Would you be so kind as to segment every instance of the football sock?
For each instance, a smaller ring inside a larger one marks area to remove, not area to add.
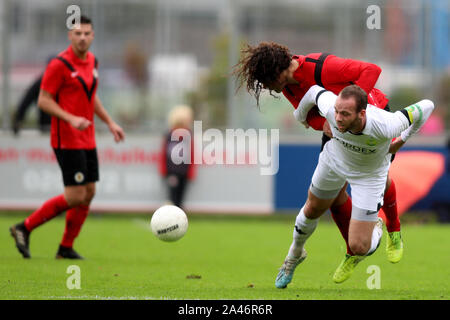
[[[288,254],[289,258],[300,258],[304,245],[306,241],[314,231],[316,229],[319,219],[310,219],[305,216],[304,212],[304,208],[302,208],[297,216],[295,226],[293,233],[293,241],[290,247]]]
[[[400,231],[400,222],[399,218],[396,197],[396,189],[395,184],[393,180],[392,180],[389,188],[386,192],[384,196],[384,204],[382,208],[386,218],[385,220],[386,228],[388,232]]]
[[[347,200],[344,204],[337,206],[332,206],[330,209],[332,217],[338,227],[340,232],[346,243],[347,250],[347,254],[354,255],[350,248],[348,240],[348,235],[351,216],[352,208],[352,201],[349,196]]]
[[[382,233],[382,229],[376,226],[375,226],[373,230],[371,241],[371,246],[369,250],[366,254],[366,256],[370,255],[374,253],[378,247],[381,239]]]
[[[31,232],[31,231],[45,222],[53,218],[62,212],[68,209],[69,207],[65,198],[63,194],[62,194],[48,200],[38,209],[25,219],[24,224],[27,230]]]
[[[79,205],[79,206],[72,208],[66,212],[66,224],[65,229],[61,243],[62,246],[68,248],[72,248],[74,240],[78,235],[85,220],[88,214],[89,210],[89,206]]]

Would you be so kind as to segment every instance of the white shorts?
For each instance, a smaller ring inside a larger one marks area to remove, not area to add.
[[[352,204],[353,206],[367,211],[368,220],[363,217],[351,217],[359,220],[376,221],[378,215],[374,212],[378,212],[383,204],[383,200],[388,170],[385,175],[363,174],[351,177],[347,177],[329,164],[321,152],[319,160],[312,178],[312,183],[310,189],[313,194],[319,198],[324,199],[330,199],[336,197],[339,192],[347,181],[349,183],[351,190]]]

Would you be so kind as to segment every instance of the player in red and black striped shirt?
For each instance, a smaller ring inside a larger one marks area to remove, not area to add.
[[[381,72],[380,68],[374,64],[351,59],[344,59],[330,54],[320,53],[314,53],[306,55],[291,55],[287,47],[274,43],[263,42],[254,47],[249,45],[243,49],[243,56],[236,67],[235,73],[241,81],[241,85],[246,85],[247,91],[256,97],[258,104],[260,92],[264,89],[281,93],[289,100],[296,110],[300,101],[311,86],[317,84],[334,93],[338,94],[345,87],[351,84],[355,84],[362,88],[368,95],[368,103],[382,109],[388,109],[388,100],[384,93],[374,87]],[[389,234],[387,252],[389,261],[396,263],[402,258],[403,246],[400,231],[400,222],[396,202],[396,191],[394,181],[388,177],[384,198],[384,204],[382,208],[386,217],[386,226]],[[353,255],[348,244],[348,232],[352,208],[351,197],[346,193],[346,184],[330,209],[332,216],[347,244],[347,254]],[[307,124],[317,130],[323,131],[322,146],[330,139],[331,131],[325,119],[319,115],[317,106],[308,113]],[[404,143],[399,139],[392,142],[390,152],[395,153]]]
[[[99,174],[94,125],[94,114],[107,124],[117,143],[124,139],[124,131],[110,117],[96,94],[98,83],[97,58],[88,50],[94,38],[93,24],[89,18],[82,16],[79,27],[68,31],[68,37],[71,43],[67,49],[61,53],[49,63],[43,77],[38,102],[39,107],[52,116],[51,129],[51,144],[62,172],[64,185],[64,193],[46,201],[41,207],[26,218],[24,222],[11,227],[10,231],[16,242],[16,246],[25,259],[30,257],[29,246],[29,235],[32,230],[61,213],[67,210],[65,231],[56,256],[58,258],[78,259],[82,258],[73,248],[73,240],[77,237],[88,214],[90,204],[95,194],[96,184],[99,179]]]

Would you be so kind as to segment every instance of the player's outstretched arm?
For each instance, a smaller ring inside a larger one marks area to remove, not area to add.
[[[407,129],[401,132],[400,137],[397,137],[391,144],[389,149],[389,153],[395,154],[406,142],[411,136],[420,130],[420,129],[427,120],[431,114],[434,109],[434,103],[430,100],[423,100],[406,108],[400,111],[396,111],[404,115],[407,120],[409,125]]]
[[[434,109],[434,104],[431,100],[425,99],[427,100],[422,100],[400,111],[407,118],[409,123],[409,127],[401,133],[401,137],[402,141],[406,142],[410,137],[420,130],[420,129],[425,123],[431,114]]]
[[[394,153],[413,135],[418,132],[429,117],[434,109],[434,103],[430,100],[423,100],[394,113],[387,113],[388,119],[385,119],[382,135],[386,138],[392,139],[393,138],[397,138],[390,147],[390,152]]]
[[[109,129],[113,135],[114,137],[115,142],[119,142],[124,140],[125,139],[125,135],[123,130],[118,124],[114,122],[107,112],[98,96],[96,94],[94,104],[94,111],[97,116],[105,123],[107,124]]]

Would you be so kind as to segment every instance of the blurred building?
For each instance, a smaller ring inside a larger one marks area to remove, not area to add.
[[[255,101],[244,92],[235,95],[235,82],[228,76],[231,66],[238,60],[240,44],[245,41],[255,44],[261,41],[274,41],[287,45],[293,53],[328,52],[344,57],[367,60],[378,64],[384,69],[377,86],[391,96],[397,88],[413,88],[422,96],[434,97],[440,80],[450,70],[450,1],[446,0],[347,0],[341,1],[317,0],[312,4],[307,0],[168,0],[99,0],[93,1],[67,0],[3,0],[0,6],[2,40],[1,59],[2,63],[0,108],[3,129],[7,126],[13,108],[23,91],[44,66],[48,55],[65,49],[68,44],[66,24],[68,5],[77,4],[83,13],[93,18],[96,39],[91,49],[100,60],[100,85],[98,93],[111,113],[131,131],[161,132],[170,107],[179,103],[193,104],[197,116],[216,127],[280,127],[282,132],[301,131],[290,120],[291,108],[286,100],[263,97],[262,113],[255,110]],[[145,61],[143,84],[131,76],[127,58],[130,43],[135,43],[141,63]],[[372,15],[367,10],[370,4],[380,7],[380,29],[368,29],[366,20]]]
[[[389,96],[392,109],[398,109],[423,98],[434,99],[437,108],[422,134],[413,138],[406,151],[425,151],[428,157],[409,162],[405,176],[412,181],[397,185],[398,189],[410,194],[411,187],[427,187],[427,194],[414,200],[425,210],[439,204],[437,211],[448,210],[448,172],[443,169],[449,157],[443,130],[449,130],[450,104],[450,0],[440,0],[252,0],[1,0],[0,5],[0,126],[0,177],[9,184],[0,184],[0,208],[27,209],[36,207],[42,199],[61,191],[60,176],[46,136],[23,134],[18,140],[2,131],[10,129],[13,112],[24,91],[44,69],[49,55],[62,51],[68,46],[66,21],[70,15],[66,12],[69,5],[79,5],[82,13],[93,18],[95,34],[92,51],[98,57],[100,84],[97,92],[111,115],[127,130],[126,144],[115,145],[109,135],[98,134],[99,157],[102,163],[101,182],[94,210],[147,211],[161,206],[165,198],[164,186],[159,178],[157,168],[161,135],[168,130],[166,119],[174,105],[187,104],[193,107],[195,120],[202,120],[202,128],[279,129],[279,139],[270,154],[279,171],[271,175],[261,175],[261,165],[199,165],[198,178],[186,196],[189,209],[207,212],[271,212],[296,208],[304,201],[320,148],[320,133],[305,129],[292,119],[292,106],[285,98],[275,99],[267,93],[261,96],[260,111],[256,107],[256,101],[242,89],[236,94],[236,82],[230,75],[231,67],[238,61],[240,48],[244,41],[254,45],[262,41],[274,41],[288,46],[293,54],[328,52],[342,57],[371,61],[384,69],[376,85]],[[37,121],[30,116],[23,127],[36,128]],[[218,149],[222,155],[233,149],[226,146]],[[107,130],[103,123],[98,123],[97,131]],[[399,156],[394,165],[403,164]],[[251,154],[247,149],[240,154]]]

